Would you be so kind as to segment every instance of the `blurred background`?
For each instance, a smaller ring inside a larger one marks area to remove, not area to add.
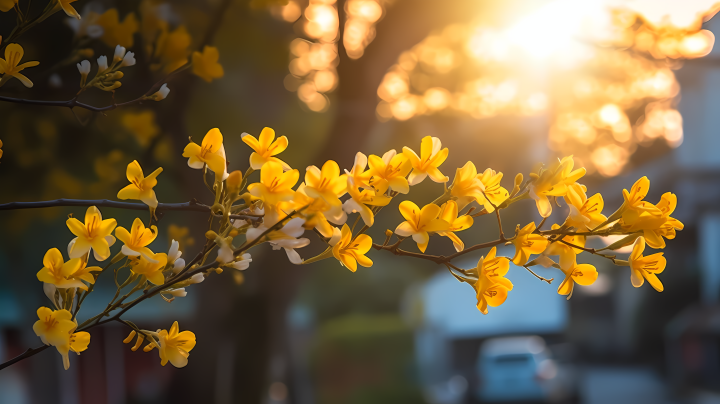
[[[146,302],[127,317],[144,329],[168,328],[175,319],[198,337],[187,368],[160,367],[156,353],[131,352],[122,342],[128,330],[112,324],[93,330],[91,346],[64,371],[58,354],[47,351],[0,372],[0,403],[467,403],[518,400],[558,403],[720,403],[720,137],[716,132],[720,106],[720,51],[712,46],[720,26],[715,1],[629,0],[625,1],[333,0],[78,0],[72,4],[84,18],[78,22],[59,12],[16,40],[39,66],[25,71],[35,85],[31,90],[12,80],[0,90],[2,96],[42,100],[68,100],[78,91],[77,61],[110,55],[118,42],[137,54],[138,65],[128,68],[114,99],[120,103],[138,97],[204,45],[217,46],[225,76],[208,83],[186,71],[172,77],[168,99],[100,113],[0,102],[2,150],[0,203],[61,198],[112,199],[125,183],[125,166],[136,158],[147,172],[163,166],[156,189],[160,202],[212,201],[199,172],[188,168],[180,154],[189,136],[198,142],[211,127],[221,129],[231,169],[246,169],[250,150],[240,141],[243,131],[257,136],[265,125],[290,138],[283,160],[298,169],[333,159],[349,170],[356,152],[380,155],[390,149],[417,148],[423,136],[438,136],[451,152],[442,169],[448,175],[468,161],[503,172],[506,189],[518,171],[527,175],[536,163],[571,154],[589,173],[583,180],[591,194],[602,192],[607,213],[622,204],[622,191],[645,174],[651,180],[650,202],[668,190],[679,195],[676,217],[687,226],[666,248],[665,292],[632,287],[628,270],[582,255],[601,272],[595,285],[578,289],[569,301],[518,266],[507,275],[515,286],[506,303],[484,316],[475,308],[475,293],[432,263],[370,252],[375,266],[352,273],[333,260],[295,267],[265,244],[253,251],[253,263],[241,279],[226,270],[169,304],[158,299]],[[82,217],[85,208],[0,211],[0,360],[7,360],[41,343],[32,331],[36,308],[48,303],[35,276],[47,248],[64,246],[72,238],[64,223],[68,214]],[[177,239],[185,256],[194,256],[203,243],[204,216],[170,212],[162,218],[153,251],[163,251]],[[103,277],[83,307],[87,318],[111,298],[114,284]],[[483,217],[463,239],[467,246],[496,237],[495,219]],[[506,224],[540,221],[532,202],[503,211]],[[383,211],[370,233],[375,239],[401,221],[396,202]],[[408,196],[419,204],[430,203],[442,189],[427,180]],[[128,228],[136,213],[107,208],[102,213]],[[111,105],[112,96],[91,90],[79,100],[97,106]],[[0,35],[7,38],[15,23],[14,12],[0,13]],[[428,254],[448,254],[450,243],[431,243]],[[19,2],[23,11],[39,13],[46,4]],[[167,41],[165,54],[153,53],[159,37]],[[470,255],[457,266],[474,267],[479,256]],[[564,206],[549,219],[560,223],[568,213]],[[305,258],[315,255],[312,245],[300,252]],[[541,269],[540,276],[557,277],[559,273]],[[603,240],[588,240],[588,246],[603,246]],[[498,252],[511,257],[512,246]]]

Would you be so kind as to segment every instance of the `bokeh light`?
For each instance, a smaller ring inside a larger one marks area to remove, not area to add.
[[[401,54],[382,80],[377,92],[380,100],[376,110],[379,120],[408,120],[415,116],[434,114],[460,114],[479,119],[503,115],[528,116],[549,115],[548,146],[560,155],[573,154],[591,170],[605,176],[613,176],[622,172],[638,146],[646,146],[661,138],[672,148],[682,143],[682,117],[676,108],[680,88],[673,71],[681,66],[679,60],[703,57],[713,49],[714,35],[700,26],[719,10],[714,1],[628,1],[598,0],[584,1],[560,0],[551,2],[526,15],[515,18],[510,26],[498,27],[481,24],[452,25],[431,34],[412,48]]]

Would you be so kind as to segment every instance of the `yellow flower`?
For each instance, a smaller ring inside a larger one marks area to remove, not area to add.
[[[141,166],[135,159],[132,163],[128,164],[127,168],[126,175],[131,184],[120,190],[117,195],[118,199],[126,200],[129,199],[140,200],[153,209],[157,207],[158,203],[153,187],[158,184],[156,178],[163,170],[161,167],[157,169],[147,177],[144,176]]]
[[[162,285],[165,281],[163,273],[168,260],[167,254],[163,253],[157,253],[152,256],[152,260],[147,260],[142,256],[132,264],[131,271],[135,274],[145,276],[147,280],[156,285]]]
[[[165,74],[169,73],[185,65],[188,61],[189,49],[192,39],[184,25],[181,25],[171,32],[168,32],[166,24],[161,27],[161,32],[156,42],[155,57],[160,60],[159,64],[151,65],[151,68],[156,70],[162,67]]]
[[[215,79],[222,78],[224,75],[224,68],[218,63],[219,57],[219,53],[216,47],[205,45],[202,53],[195,51],[192,55],[192,71],[193,73],[207,82],[211,82]]]
[[[158,234],[157,227],[154,225],[147,229],[141,219],[135,218],[130,233],[123,227],[117,227],[115,234],[118,239],[124,243],[121,250],[123,254],[129,257],[136,257],[141,255],[148,260],[155,263],[154,257],[155,255],[147,246],[154,241]]]
[[[227,176],[227,169],[224,146],[223,145],[223,136],[218,128],[214,128],[207,132],[202,141],[201,145],[191,142],[186,146],[183,152],[183,157],[188,158],[188,166],[195,169],[202,169],[205,164],[216,174],[216,177],[224,180]]]
[[[543,253],[548,244],[548,240],[540,234],[533,234],[536,228],[535,222],[531,222],[519,231],[517,236],[512,241],[515,247],[515,254],[512,260],[515,265],[522,266],[528,262],[530,255]]]
[[[155,113],[151,110],[147,110],[136,113],[129,112],[123,115],[121,121],[123,126],[133,134],[140,145],[144,147],[148,146],[149,142],[160,133],[160,129],[155,120]]]
[[[621,208],[623,225],[628,226],[634,226],[638,221],[646,225],[653,222],[660,224],[663,222],[661,210],[651,203],[644,200],[649,190],[650,182],[648,178],[644,176],[635,182],[630,191],[623,189],[623,194],[624,202]]]
[[[421,209],[414,203],[408,200],[406,200],[400,203],[399,208],[400,212],[406,220],[396,227],[395,233],[402,237],[412,236],[421,252],[425,252],[429,241],[429,232],[441,232],[446,231],[450,228],[448,222],[437,218],[442,208],[432,203],[426,205]]]
[[[592,285],[598,277],[598,273],[595,267],[589,264],[577,264],[575,260],[566,267],[560,266],[565,276],[565,278],[558,288],[558,294],[563,295],[568,295],[568,300],[572,295],[575,283],[585,286]]]
[[[33,87],[32,81],[19,72],[26,68],[36,66],[40,63],[36,61],[32,61],[21,64],[19,64],[24,54],[24,50],[19,44],[11,43],[5,49],[5,59],[0,58],[0,73],[4,74],[0,80],[0,86],[6,83],[10,78],[14,77],[21,81],[23,85],[29,88]]]
[[[131,48],[134,43],[133,35],[138,31],[139,25],[136,17],[133,12],[127,14],[121,24],[117,8],[111,8],[97,18],[95,23],[103,28],[103,34],[101,38],[106,45],[113,48],[117,45],[127,48]]]
[[[542,171],[539,175],[534,173],[529,174],[534,179],[529,186],[529,195],[535,200],[539,212],[542,217],[548,217],[552,212],[552,205],[547,196],[563,196],[570,192],[577,193],[584,192],[583,187],[575,182],[586,173],[585,169],[572,170],[574,162],[571,156],[563,159],[557,162],[547,169]]]
[[[447,158],[449,151],[447,148],[441,150],[442,145],[440,139],[436,137],[425,136],[421,142],[421,153],[420,157],[411,149],[407,147],[403,147],[403,153],[409,160],[413,169],[408,178],[409,185],[415,185],[421,183],[428,175],[434,182],[441,183],[447,182],[449,178],[443,175],[438,168]]]
[[[577,180],[584,176],[586,173],[586,169],[582,167],[575,170],[573,170],[574,164],[573,155],[562,158],[559,163],[559,170],[561,174],[562,181],[566,186],[568,190],[566,195],[572,195],[576,197],[584,195],[587,189],[584,185],[577,183]]]
[[[583,250],[568,245],[560,241],[555,241],[548,246],[543,253],[543,255],[550,256],[554,256],[556,255],[560,257],[559,261],[560,267],[570,267],[576,260],[576,255],[581,253]],[[584,247],[586,242],[586,237],[577,235],[568,235],[561,238],[566,242],[579,247]],[[560,228],[558,224],[553,224],[551,229],[555,230]]]
[[[594,229],[607,220],[606,216],[601,213],[604,207],[604,202],[601,194],[597,193],[588,199],[584,194],[567,194],[564,198],[570,210],[569,215],[565,221],[565,225],[572,227],[580,231]]]
[[[101,267],[97,266],[88,267],[86,258],[80,258],[80,267],[72,274],[73,278],[80,279],[85,281],[91,284],[95,284],[95,278],[91,272],[103,271]]]
[[[72,333],[77,327],[76,322],[72,320],[72,314],[67,310],[52,310],[46,307],[42,307],[37,310],[39,320],[34,323],[33,330],[41,339],[44,344],[54,346],[63,357],[63,364],[66,371],[69,367],[69,351],[79,353],[87,349],[90,341],[90,334],[86,332]]]
[[[167,229],[168,239],[177,241],[179,244],[178,249],[181,251],[185,251],[188,246],[193,246],[195,243],[195,239],[190,236],[190,231],[189,227],[185,226],[179,226],[174,224],[170,224]]]
[[[478,176],[476,166],[469,160],[463,167],[456,170],[456,174],[452,184],[450,187],[451,195],[456,198],[459,209],[463,209],[468,204],[475,200],[480,201],[485,199],[482,193],[484,189],[484,185]]]
[[[246,133],[242,133],[242,141],[252,148],[254,151],[250,156],[250,165],[253,170],[260,170],[266,162],[273,161],[280,164],[286,172],[292,168],[281,160],[274,156],[284,151],[288,146],[288,140],[286,136],[282,136],[275,140],[275,132],[272,128],[264,127],[258,139],[253,136]]]
[[[7,12],[12,9],[14,8],[17,3],[18,0],[0,0],[0,11],[3,12]]]
[[[397,154],[395,150],[390,150],[381,157],[374,155],[369,156],[369,161],[370,184],[378,193],[383,194],[390,188],[394,191],[404,194],[409,193],[409,185],[406,177],[412,168],[410,161],[404,154]]]
[[[292,201],[286,202],[279,202],[275,209],[269,211],[265,218],[266,221],[275,222],[294,209],[298,209],[305,208],[301,214],[305,220],[303,227],[306,229],[316,228],[324,237],[331,237],[333,233],[333,227],[328,220],[336,224],[341,224],[345,222],[347,217],[340,206],[331,206],[322,198],[312,198],[306,193],[307,187],[302,182],[294,194]]]
[[[189,331],[179,332],[179,326],[176,320],[172,326],[169,332],[165,329],[158,332],[160,346],[159,351],[162,366],[166,365],[168,361],[177,368],[181,368],[187,365],[189,354],[196,344],[196,339],[195,334]]]
[[[37,274],[38,280],[45,283],[54,285],[59,288],[79,288],[87,291],[87,287],[80,279],[88,280],[86,274],[93,278],[91,283],[94,283],[94,278],[88,273],[91,271],[99,271],[102,269],[98,267],[86,268],[85,261],[79,258],[71,259],[65,262],[61,253],[57,248],[53,248],[47,251],[43,259],[43,267]]]
[[[371,189],[360,190],[355,184],[354,178],[348,174],[347,181],[347,190],[351,197],[351,198],[345,201],[343,207],[346,213],[354,213],[359,212],[366,226],[373,226],[374,222],[374,215],[372,211],[367,205],[374,206],[386,206],[391,200],[391,198],[381,195],[377,195],[375,191]]]
[[[674,239],[676,235],[676,230],[683,230],[684,224],[678,220],[669,216],[674,212],[677,205],[677,197],[674,193],[667,192],[661,197],[661,201],[655,207],[660,214],[658,217],[653,210],[651,213],[643,212],[636,218],[634,224],[629,226],[625,224],[625,219],[620,220],[623,230],[630,232],[642,231],[647,243],[651,248],[658,249],[665,248],[666,244],[663,238]]]
[[[75,218],[69,218],[66,223],[71,232],[77,237],[70,242],[72,246],[69,250],[69,254],[70,258],[79,258],[86,254],[92,249],[96,260],[103,261],[110,256],[110,252],[109,247],[115,242],[115,238],[111,234],[117,225],[116,219],[107,219],[103,220],[101,213],[94,205],[87,209],[84,224]]]
[[[631,281],[634,287],[638,288],[643,285],[645,278],[649,282],[652,287],[660,293],[664,290],[663,286],[656,274],[662,273],[666,266],[667,261],[662,252],[647,256],[642,255],[645,248],[645,237],[639,237],[636,240],[629,258],[629,263],[631,271]]]
[[[370,172],[366,170],[368,160],[366,155],[360,152],[358,152],[355,157],[354,163],[352,168],[349,172],[347,169],[345,171],[348,176],[352,178],[355,184],[359,187],[370,187],[369,182],[371,174]]]
[[[492,280],[484,273],[480,273],[477,280],[473,286],[476,291],[477,303],[477,307],[480,312],[484,314],[488,314],[488,306],[493,307],[497,307],[504,303],[507,298],[508,292],[513,289],[513,285],[508,279],[501,276],[495,276]]]
[[[490,213],[494,212],[495,208],[493,206],[498,206],[508,198],[509,194],[508,192],[504,187],[500,186],[500,182],[504,175],[489,168],[482,173],[477,175],[484,188],[484,195],[482,192],[477,199],[479,204],[484,206],[485,210]]]
[[[79,20],[81,19],[81,17],[77,11],[69,4],[78,0],[58,0],[60,6],[63,10],[69,17],[73,17]]]
[[[310,197],[317,198],[321,198],[332,206],[339,206],[342,204],[338,198],[342,196],[347,192],[347,178],[346,174],[340,175],[340,170],[338,164],[332,160],[328,160],[323,166],[321,170],[314,166],[307,167],[305,177],[305,182],[306,186],[305,191]]]
[[[476,268],[478,275],[483,275],[494,282],[498,279],[502,278],[501,282],[509,282],[509,280],[503,278],[509,270],[509,259],[505,257],[496,257],[497,251],[496,247],[493,247],[488,253],[487,257],[481,257]],[[512,284],[510,283],[509,290],[512,290]]]
[[[438,217],[449,224],[448,231],[438,232],[439,235],[447,237],[452,241],[457,252],[464,250],[464,242],[453,232],[464,230],[470,228],[473,223],[473,219],[470,215],[465,215],[458,217],[458,206],[456,202],[451,200],[447,202],[441,207],[441,211]]]
[[[354,240],[352,232],[348,226],[344,224],[341,231],[341,238],[333,247],[332,251],[335,258],[354,273],[357,269],[357,263],[364,267],[370,267],[374,263],[365,254],[371,249],[372,245],[371,237],[365,234],[357,235]]]
[[[281,201],[291,200],[295,192],[291,189],[297,182],[299,178],[299,171],[295,169],[285,172],[280,164],[273,161],[268,161],[261,170],[260,183],[253,183],[248,186],[249,193],[254,196],[263,200],[263,202],[269,205],[276,205]]]

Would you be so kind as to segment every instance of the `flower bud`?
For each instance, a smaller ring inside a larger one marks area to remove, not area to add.
[[[209,230],[205,233],[205,237],[209,240],[215,240],[218,236],[216,232],[211,230]]]
[[[136,64],[136,60],[134,57],[134,53],[132,52],[127,52],[124,57],[121,64],[121,67],[132,66]]]
[[[123,340],[123,343],[127,343],[126,344],[132,341],[136,334],[136,331],[134,330],[133,329],[126,339]]]
[[[229,236],[232,237],[234,237],[238,235],[239,233],[237,229],[233,229],[229,232]]]
[[[515,177],[514,181],[514,185],[516,186],[520,186],[523,180],[523,175],[522,173],[518,173]]]
[[[137,351],[137,349],[139,349],[143,342],[145,338],[146,337],[142,334],[139,334],[135,345],[130,349],[133,351]]]
[[[85,77],[89,74],[91,69],[91,65],[89,61],[88,60],[84,60],[76,65],[80,73],[83,77]]]
[[[189,280],[190,284],[195,284],[203,282],[205,279],[204,275],[201,273],[200,273],[193,275]]]
[[[518,173],[515,177],[514,182],[514,187],[511,193],[510,192],[510,196],[512,196],[516,195],[519,191],[523,180],[523,176],[522,173]]]
[[[108,68],[107,56],[103,55],[97,59],[98,67],[99,67],[98,74],[99,74],[107,70]]]
[[[115,55],[114,53],[113,63],[119,62],[123,60],[124,57],[126,52],[126,48],[119,45],[117,45],[115,49]]]
[[[177,289],[169,290],[167,293],[175,297],[185,297],[187,294],[185,288],[179,288]]]
[[[165,99],[170,91],[170,90],[167,86],[167,84],[163,84],[159,90],[147,98],[154,100],[155,101],[159,101]]]
[[[235,170],[229,174],[226,180],[226,184],[228,188],[228,192],[232,195],[236,195],[239,194],[241,183],[242,185],[242,172],[239,170]]]

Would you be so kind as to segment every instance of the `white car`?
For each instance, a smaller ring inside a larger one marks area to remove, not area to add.
[[[537,336],[524,336],[520,337],[507,337],[490,339],[484,342],[480,350],[476,365],[478,380],[476,391],[476,398],[484,402],[531,401],[546,402],[558,402],[567,400],[574,395],[571,380],[572,375],[560,368],[556,361],[552,359],[543,339]]]

